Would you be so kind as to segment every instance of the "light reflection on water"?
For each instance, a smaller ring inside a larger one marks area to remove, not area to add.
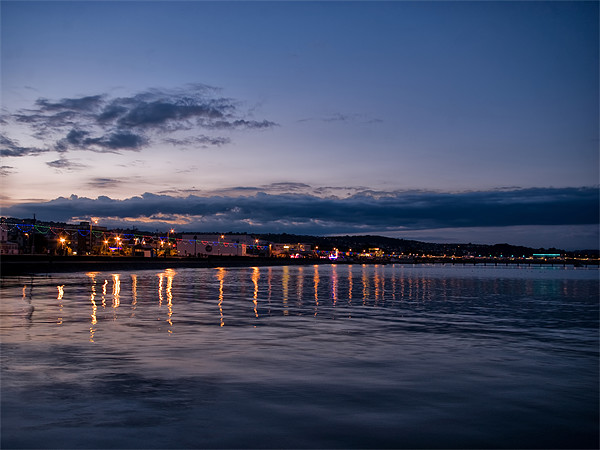
[[[449,447],[582,447],[595,448],[598,436],[598,276],[597,270],[428,266],[313,265],[301,266],[166,270],[3,278],[0,305],[0,332],[2,348],[2,447],[123,448],[288,447],[296,448]]]

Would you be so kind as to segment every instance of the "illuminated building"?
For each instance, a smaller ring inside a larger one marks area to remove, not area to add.
[[[212,256],[249,256],[254,252],[249,252],[250,249],[261,245],[256,239],[249,235],[240,235],[234,234],[230,235],[224,234],[182,234],[181,239],[177,239],[177,252],[179,256],[199,256],[203,257]]]

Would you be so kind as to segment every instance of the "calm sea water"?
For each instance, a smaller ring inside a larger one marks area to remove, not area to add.
[[[3,278],[0,303],[1,361],[1,448],[550,448],[598,448],[599,433],[599,286],[597,269],[556,268],[372,265],[309,266],[82,273]]]

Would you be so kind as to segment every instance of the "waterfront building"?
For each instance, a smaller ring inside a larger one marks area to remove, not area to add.
[[[256,254],[255,249],[261,245],[259,241],[250,235],[242,234],[239,235],[235,234],[230,235],[224,234],[182,234],[181,239],[177,239],[177,252],[179,256],[198,256],[202,257],[213,256],[251,256]]]
[[[9,242],[8,231],[8,227],[0,226],[0,255],[15,255],[19,253],[18,244],[14,242]]]
[[[305,257],[313,255],[312,249],[312,245],[304,243],[273,243],[271,246],[271,256],[282,257]]]

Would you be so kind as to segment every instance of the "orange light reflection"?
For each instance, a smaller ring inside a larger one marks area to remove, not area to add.
[[[112,297],[113,295],[112,306],[114,308],[118,308],[120,305],[120,275],[118,274],[113,274],[113,288]]]
[[[220,315],[220,326],[223,327],[224,325],[224,321],[222,305],[223,299],[223,288],[226,271],[224,268],[219,268],[218,271],[217,278],[219,281],[219,300],[218,304]]]
[[[319,267],[318,265],[314,265],[314,274],[313,278],[314,286],[315,309],[315,317],[317,314],[317,312],[319,304],[318,297],[318,287],[320,279],[319,276]]]
[[[107,292],[107,290],[108,280],[105,280],[102,289],[102,307],[104,308],[106,307],[106,303],[105,299]]]
[[[63,321],[62,316],[62,312],[63,306],[62,301],[64,294],[64,285],[59,285],[61,286],[57,286],[58,292],[57,299],[59,302],[59,313],[60,317],[57,318],[57,325],[61,325]]]
[[[132,310],[135,310],[137,305],[137,275],[133,274],[131,275],[132,281]]]
[[[284,308],[283,313],[286,317],[289,313],[289,310],[287,309],[288,305],[289,283],[289,267],[284,265],[283,269],[282,280],[283,300],[283,304]]]
[[[173,310],[173,306],[172,299],[173,301],[172,288],[173,280],[176,273],[173,269],[168,269],[164,271],[167,278],[167,282],[166,291],[168,311],[168,317],[167,321],[171,328],[173,324],[172,320]],[[172,329],[169,329],[168,332],[172,334]]]
[[[255,317],[258,318],[257,306],[258,304],[257,300],[258,298],[258,283],[260,276],[260,269],[257,267],[253,267],[252,281],[254,285],[254,290],[253,297],[254,309]]]
[[[332,275],[331,273],[332,281],[332,292],[333,306],[336,306],[337,301],[338,297],[338,280],[337,269],[337,265],[332,265]]]
[[[303,295],[304,272],[303,274],[304,270],[303,267],[299,266],[298,268],[297,287],[297,303],[299,306],[303,304],[302,293]]]
[[[96,283],[96,273],[91,272],[86,274],[90,279],[92,283],[91,288],[90,301],[92,305],[91,321],[90,330],[90,336],[89,341],[94,343],[94,334],[96,330],[93,326],[97,324],[97,305],[95,301],[96,291],[95,287]]]
[[[365,305],[367,300],[369,296],[369,282],[368,277],[366,273],[367,266],[363,264],[362,269],[362,275],[363,295],[363,305]]]
[[[162,294],[163,288],[163,282],[164,274],[162,273],[156,275],[159,277],[158,295],[159,297],[159,307],[163,306],[162,305],[163,297],[163,292]]]
[[[348,303],[351,304],[352,302],[353,281],[352,269],[352,265],[348,265]]]

